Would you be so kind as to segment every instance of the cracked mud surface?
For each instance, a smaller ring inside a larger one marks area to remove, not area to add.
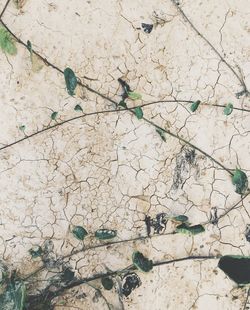
[[[213,256],[231,254],[249,256],[249,243],[245,235],[250,220],[249,197],[243,198],[235,192],[229,172],[239,166],[250,178],[249,143],[249,96],[235,96],[243,90],[239,80],[211,48],[184,19],[171,0],[143,1],[101,1],[63,0],[39,1],[27,0],[23,7],[18,10],[11,0],[2,17],[2,21],[23,42],[31,41],[34,50],[62,71],[70,66],[81,81],[97,92],[92,92],[78,85],[76,94],[73,98],[67,94],[63,74],[46,64],[38,73],[32,72],[29,51],[21,44],[17,43],[18,52],[15,57],[0,53],[1,109],[0,120],[1,124],[0,139],[1,147],[28,136],[14,145],[0,150],[0,204],[0,251],[2,259],[25,278],[44,264],[40,258],[32,259],[28,250],[35,245],[41,245],[49,239],[53,241],[53,249],[50,253],[50,266],[26,281],[34,295],[37,288],[45,288],[47,279],[59,270],[52,264],[60,258],[74,270],[77,278],[87,278],[99,273],[118,270],[130,266],[132,253],[138,250],[155,262],[171,260],[191,256]],[[127,297],[120,297],[116,289],[104,292],[99,279],[67,290],[54,300],[55,309],[141,309],[168,310],[207,309],[229,310],[247,309],[245,289],[239,289],[217,266],[217,258],[184,261],[154,267],[150,273],[137,272],[142,284]],[[181,1],[179,6],[192,22],[244,81],[246,87],[250,88],[250,9],[248,0],[196,1]],[[169,220],[161,233],[147,236],[145,216],[155,217],[161,213],[172,215],[186,214],[192,224],[204,224],[206,232],[193,237],[172,233],[176,225]],[[128,101],[129,107],[157,101],[172,100],[143,106],[144,119],[139,120],[129,110],[95,114],[96,111],[115,110],[123,92],[117,78],[125,80],[131,88],[142,95],[142,101]],[[117,229],[116,241],[135,240],[94,248],[102,242],[90,235],[100,228]],[[80,103],[84,113],[94,113],[60,125],[30,137],[33,133],[79,115],[73,108]],[[89,233],[82,243],[70,233],[74,225],[83,226]],[[150,122],[177,135],[192,144],[187,144],[175,137],[167,134],[165,143]],[[232,102],[235,110],[227,117],[220,106]],[[195,114],[190,111],[190,103],[181,101],[202,101]],[[218,223],[211,224],[211,208],[217,208]],[[152,32],[146,34],[140,23],[153,24]],[[58,118],[52,121],[50,116],[53,111],[58,111]],[[0,0],[0,11],[7,1]],[[219,167],[211,157],[227,168]],[[112,99],[113,103],[97,93]],[[25,124],[25,132],[19,130]]]

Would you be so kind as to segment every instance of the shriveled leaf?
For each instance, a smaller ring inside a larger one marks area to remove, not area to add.
[[[153,269],[153,264],[152,260],[150,260],[144,256],[141,252],[137,251],[133,253],[132,258],[133,263],[136,267],[138,269],[144,272],[148,272]]]
[[[225,255],[227,256],[222,256],[219,261],[218,266],[229,278],[235,282],[240,285],[243,285],[250,284],[250,256],[243,256],[229,255]]]
[[[14,0],[15,6],[16,4],[17,9],[22,9],[25,4],[27,1],[28,0]]]
[[[202,101],[198,100],[194,102],[193,102],[190,108],[191,111],[194,112],[196,111],[199,106],[201,102]]]
[[[205,228],[201,225],[200,224],[192,226],[188,226],[186,223],[182,223],[182,224],[177,226],[176,228],[176,232],[189,235],[196,235],[205,231]]]
[[[58,112],[53,112],[51,115],[51,119],[54,120],[57,118],[58,114]]]
[[[10,33],[2,26],[0,26],[0,46],[3,52],[4,52],[11,55],[15,55],[17,54],[17,50],[14,39]]]
[[[228,103],[226,107],[224,109],[224,114],[227,115],[227,116],[231,114],[233,110],[233,104],[232,103]]]
[[[32,71],[35,72],[39,72],[42,68],[44,63],[43,62],[40,57],[39,57],[35,54],[33,52],[32,45],[30,41],[28,39],[27,44],[27,49],[28,49],[30,53],[30,57],[32,66]]]
[[[138,119],[142,119],[143,117],[143,111],[141,107],[137,107],[134,109],[135,113],[135,114]]]
[[[165,133],[162,129],[158,128],[156,128],[156,131],[160,136],[163,141],[166,142],[166,138]]]
[[[188,221],[188,217],[184,215],[179,215],[177,216],[173,217],[170,219],[176,222],[179,222],[184,223]]]
[[[31,258],[36,258],[41,256],[43,252],[42,248],[40,246],[36,245],[37,246],[33,246],[29,251],[30,255],[33,257]]]
[[[7,310],[23,310],[24,308],[26,294],[26,290],[25,285],[21,280],[13,280],[11,279],[6,287],[5,291],[0,295],[0,309]]]
[[[67,67],[64,71],[64,75],[67,91],[69,95],[73,96],[74,94],[75,89],[77,85],[77,79],[75,74],[72,69],[68,68]]]
[[[248,187],[248,180],[246,175],[242,170],[238,169],[236,169],[232,177],[232,182],[236,187],[236,193],[240,194],[244,194]]]
[[[101,278],[101,282],[103,287],[107,290],[111,290],[113,288],[114,284],[113,280],[111,279],[113,278],[107,277],[103,277],[105,278]]]
[[[142,95],[138,93],[129,91],[127,93],[129,98],[133,100],[137,100],[142,99]]]
[[[83,240],[88,234],[86,230],[81,226],[75,226],[72,231],[73,235],[79,240]]]
[[[78,103],[74,108],[75,111],[79,111],[81,112],[84,110],[82,108]]]
[[[117,236],[117,231],[115,230],[102,229],[98,229],[95,233],[95,237],[100,240],[104,240],[111,239]]]
[[[42,68],[44,64],[43,62],[36,54],[32,53],[31,57],[32,69],[33,72],[39,72]]]
[[[127,297],[131,294],[133,290],[137,288],[141,285],[141,281],[139,277],[136,273],[132,272],[130,272],[123,277],[122,282],[122,294],[126,297]]]
[[[20,125],[19,128],[19,130],[24,132],[26,128],[26,126],[24,125]]]
[[[143,23],[141,25],[145,33],[149,33],[147,34],[151,33],[151,32],[153,29],[153,24],[149,24]]]

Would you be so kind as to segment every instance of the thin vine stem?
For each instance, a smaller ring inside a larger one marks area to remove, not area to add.
[[[228,68],[230,70],[240,83],[243,88],[242,95],[244,94],[249,95],[249,92],[245,83],[243,79],[235,70],[225,59],[219,52],[212,44],[196,27],[187,16],[176,1],[177,0],[170,0],[182,16],[185,21],[187,21],[191,28],[195,31],[197,35],[201,37],[210,47],[219,58]]]

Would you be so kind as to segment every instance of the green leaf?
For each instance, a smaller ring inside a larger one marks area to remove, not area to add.
[[[250,284],[250,257],[248,256],[227,255],[226,256],[222,256],[219,261],[218,266],[229,278],[235,282],[240,285],[243,285]]]
[[[188,217],[184,215],[179,215],[177,216],[173,217],[170,219],[176,222],[179,222],[184,223],[188,221]]]
[[[42,248],[40,246],[36,245],[37,246],[33,246],[29,251],[30,255],[33,257],[31,258],[36,258],[41,256],[43,252]]]
[[[113,238],[117,236],[117,231],[115,230],[102,229],[98,229],[95,233],[95,237],[100,240],[112,239]]]
[[[32,54],[33,50],[32,52],[32,45],[30,41],[28,39],[27,43],[27,47],[28,51]]]
[[[201,102],[202,101],[198,100],[194,102],[193,102],[190,108],[191,111],[194,112],[196,111],[199,106]]]
[[[54,120],[57,118],[58,114],[58,112],[53,112],[51,115],[51,119]]]
[[[74,108],[75,111],[81,111],[82,113],[83,109],[82,108],[78,103]]]
[[[112,279],[108,277],[103,277],[105,278],[101,278],[101,282],[103,286],[106,290],[111,290],[113,288],[114,284],[113,280]]]
[[[244,194],[248,187],[248,181],[247,176],[244,172],[239,169],[236,169],[232,177],[232,182],[236,187],[236,193],[240,194]]]
[[[137,100],[142,99],[142,95],[138,93],[129,91],[127,93],[129,98],[133,100]]]
[[[19,130],[24,132],[26,128],[26,126],[24,125],[20,125],[19,128]]]
[[[68,94],[72,96],[74,95],[74,91],[77,85],[77,79],[75,74],[72,69],[68,68],[67,67],[64,71],[64,74],[66,86]]]
[[[73,235],[79,240],[83,240],[88,234],[86,230],[83,227],[79,226],[75,226],[72,231]]]
[[[142,119],[143,117],[143,111],[141,107],[137,107],[134,109],[135,113],[135,114],[138,119]]]
[[[205,231],[205,229],[202,225],[198,224],[200,225],[189,226],[185,223],[181,223],[183,224],[177,226],[176,228],[176,232],[189,235],[196,235]]]
[[[150,260],[144,256],[141,252],[137,251],[133,253],[132,258],[133,263],[136,267],[138,269],[144,272],[148,272],[153,269],[153,264],[152,260]]]
[[[2,26],[0,26],[0,46],[3,52],[7,53],[11,55],[16,55],[17,53],[17,49],[15,45],[15,42],[11,34]]]
[[[224,109],[224,114],[227,115],[227,116],[231,114],[233,110],[233,104],[232,103],[228,103],[226,107]]]
[[[127,104],[126,103],[124,100],[121,100],[118,105],[119,106],[124,107],[122,108],[127,108]]]
[[[26,293],[26,289],[24,283],[20,280],[15,280],[11,279],[8,284],[5,290],[0,296],[0,309],[7,310],[23,310],[24,308]]]
[[[166,142],[166,138],[165,133],[162,129],[158,128],[156,128],[156,131],[160,136],[163,141]]]

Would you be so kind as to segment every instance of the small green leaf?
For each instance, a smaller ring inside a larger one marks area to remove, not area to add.
[[[224,109],[224,114],[227,115],[227,116],[231,114],[233,110],[233,104],[232,103],[228,103],[226,107]]]
[[[118,105],[119,106],[124,107],[122,108],[127,108],[127,104],[126,103],[124,100],[121,100]]]
[[[141,107],[137,107],[134,109],[135,113],[135,114],[138,119],[142,119],[143,117],[143,111]]]
[[[184,223],[188,221],[188,217],[184,215],[179,215],[177,216],[173,217],[170,219],[176,222],[179,222]]]
[[[25,303],[26,291],[25,284],[20,280],[15,280],[11,279],[8,284],[5,290],[0,296],[0,309],[9,310],[23,310],[24,308]]]
[[[75,111],[81,111],[82,113],[83,109],[82,108],[78,103],[74,108]]]
[[[153,269],[153,264],[152,260],[150,260],[144,256],[141,252],[137,251],[133,253],[132,258],[133,263],[136,267],[138,269],[144,272],[148,272]]]
[[[113,238],[117,236],[117,231],[115,230],[102,229],[98,229],[95,233],[95,237],[100,240],[112,239]]]
[[[200,100],[193,102],[190,108],[191,111],[194,112],[196,111],[199,106],[201,102]]]
[[[79,226],[75,226],[72,231],[73,235],[79,240],[83,240],[88,234],[86,230],[83,227]]]
[[[236,187],[236,193],[240,194],[244,194],[248,187],[248,181],[247,176],[244,172],[239,169],[236,169],[232,177],[232,182]]]
[[[176,232],[189,235],[196,235],[205,231],[205,229],[202,225],[198,224],[200,225],[189,226],[185,223],[181,223],[183,224],[177,226],[176,228]]]
[[[162,129],[158,128],[156,128],[156,131],[160,136],[163,141],[166,142],[166,138],[165,133]]]
[[[36,245],[37,246],[33,246],[29,251],[30,255],[33,257],[31,258],[36,258],[41,256],[43,252],[42,248],[40,246]]]
[[[138,93],[129,91],[127,93],[129,98],[133,100],[137,100],[142,99],[142,95]]]
[[[26,126],[24,125],[20,125],[19,128],[19,130],[24,132],[26,128]]]
[[[27,43],[27,47],[28,51],[32,54],[33,50],[32,52],[32,45],[30,41],[28,39]]]
[[[10,33],[2,26],[0,26],[0,46],[3,52],[5,52],[11,55],[16,55],[17,53],[17,48],[16,48],[14,39]]]
[[[250,257],[248,256],[227,255],[226,256],[222,256],[219,261],[218,266],[229,278],[235,282],[240,285],[243,285],[250,284]]]
[[[103,278],[101,278],[101,282],[103,286],[106,290],[111,290],[113,288],[114,284],[113,280],[111,279],[113,278],[105,277]]]
[[[57,118],[58,114],[58,112],[53,112],[51,115],[51,119],[54,120]]]
[[[75,74],[72,69],[68,68],[67,67],[64,71],[64,74],[66,86],[68,94],[72,96],[74,95],[74,91],[77,85],[77,79]]]

